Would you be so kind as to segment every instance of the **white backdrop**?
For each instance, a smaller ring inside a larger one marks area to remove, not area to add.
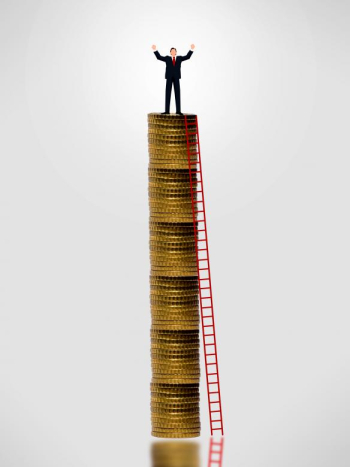
[[[349,346],[349,109],[349,3],[341,0],[217,0],[213,2],[114,0],[0,0],[0,119],[1,260],[0,335],[0,466],[32,467],[147,465],[150,438],[149,403],[149,286],[147,172],[147,112],[164,112],[165,64],[156,60],[150,46],[155,43],[163,56],[176,46],[179,55],[186,54],[192,42],[196,47],[192,58],[183,64],[181,81],[182,111],[198,114],[203,167],[226,438],[225,466],[270,467],[348,467],[350,461]],[[205,391],[202,385],[203,443],[209,434]],[[172,94],[171,112],[176,111]]]

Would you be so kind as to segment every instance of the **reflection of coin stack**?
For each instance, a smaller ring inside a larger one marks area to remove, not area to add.
[[[200,467],[199,445],[193,442],[175,441],[169,441],[161,442],[152,443],[151,450],[152,467]]]
[[[152,322],[151,337],[152,380],[151,387],[151,403],[152,435],[157,437],[172,438],[186,438],[200,436],[199,397],[199,321],[198,278],[195,247],[190,179],[188,167],[188,158],[184,116],[152,113],[148,115],[149,169],[150,247],[151,272],[150,277],[150,295]],[[196,135],[189,135],[189,142],[196,142]],[[188,122],[194,121],[194,115],[189,115]],[[197,156],[195,155],[190,157],[194,162]],[[192,180],[196,180],[196,174],[192,174]]]

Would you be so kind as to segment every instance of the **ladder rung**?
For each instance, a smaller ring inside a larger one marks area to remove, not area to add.
[[[187,135],[195,135],[198,133],[196,132],[190,132],[192,133],[187,133]]]

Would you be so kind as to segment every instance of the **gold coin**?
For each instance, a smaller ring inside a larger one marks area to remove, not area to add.
[[[182,419],[174,420],[158,419],[154,419],[151,417],[152,426],[154,427],[158,427],[164,429],[172,429],[177,428],[180,430],[199,429],[201,425],[200,421],[200,417],[199,416],[194,419],[188,420],[184,417],[180,418]]]
[[[155,310],[151,304],[151,315],[154,320],[164,320],[173,321],[177,319],[187,321],[199,322],[200,317],[198,308],[192,311],[188,312],[178,312],[171,310],[162,310],[164,311]]]
[[[150,385],[151,394],[157,394],[161,397],[196,397],[200,395],[199,388],[199,384],[188,384],[184,385],[172,384],[168,385],[162,384],[157,384],[154,380]]]
[[[182,191],[187,190],[191,191],[191,179],[192,181],[192,190],[194,181],[198,183],[196,177],[193,173],[192,176],[187,179],[183,180],[178,180],[150,177],[149,178],[149,182],[148,186],[150,191],[155,191],[159,189],[164,191],[177,190],[177,191],[182,190]]]
[[[171,387],[162,387],[165,385],[156,385],[154,381],[150,386],[151,395],[158,395],[158,397],[180,397],[184,398],[191,397],[199,397],[200,395],[199,388],[199,384],[193,385],[185,385],[189,387],[181,387],[181,385],[176,385],[172,384]]]
[[[170,372],[172,373],[176,371],[183,373],[199,374],[200,369],[200,365],[199,358],[195,358],[179,359],[174,360],[169,358],[163,359],[153,357],[151,360],[151,365],[156,374],[162,371],[169,373]]]
[[[194,315],[188,314],[184,315],[178,314],[174,314],[168,313],[158,314],[151,312],[152,324],[156,323],[158,324],[162,322],[172,324],[176,324],[176,321],[183,322],[188,324],[195,325],[195,324],[199,326],[200,322],[200,319],[198,314],[192,314]],[[155,329],[159,329],[158,326],[157,328],[153,328]],[[199,327],[195,329],[200,329]]]
[[[151,403],[157,403],[164,404],[171,403],[169,404],[176,403],[185,403],[183,404],[190,403],[196,403],[198,406],[200,402],[200,398],[198,394],[194,397],[182,397],[184,396],[173,398],[175,397],[168,397],[156,395],[152,395],[151,399]]]
[[[177,252],[181,253],[182,252],[186,252],[195,253],[195,242],[194,238],[185,238],[182,242],[180,238],[178,242],[171,239],[167,240],[163,239],[153,239],[149,241],[150,251],[155,252],[159,251],[167,254],[170,253]]]
[[[201,427],[201,425],[199,421],[195,423],[191,424],[183,423],[176,423],[172,424],[168,423],[167,424],[159,423],[152,421],[152,428],[157,431],[166,433],[173,432],[181,432],[185,433],[199,431]]]
[[[199,318],[193,319],[185,317],[185,318],[177,316],[172,317],[162,316],[160,317],[151,315],[152,319],[152,327],[155,329],[160,329],[160,325],[164,327],[164,329],[168,329],[167,325],[168,326],[189,326],[196,327],[193,329],[200,329],[200,322]],[[173,327],[170,328],[173,329]],[[186,330],[188,329],[183,329]]]
[[[188,156],[187,145],[180,145],[176,147],[170,147],[156,144],[148,142],[148,146],[149,160],[157,159],[166,160],[172,159],[173,160],[181,160],[188,161]],[[190,160],[197,161],[198,159],[197,154],[190,154]]]
[[[162,329],[195,330],[193,329],[199,330],[200,328],[200,321],[188,320],[174,319],[173,321],[169,320],[154,319],[152,316],[152,327],[155,329]]]
[[[199,402],[200,400],[200,396],[199,391],[198,391],[194,393],[189,392],[185,393],[162,393],[164,392],[159,393],[152,390],[151,393],[151,400],[162,401],[191,401],[191,400]]]
[[[178,230],[189,229],[193,229],[193,223],[190,223],[179,225],[175,223],[167,222],[162,222],[150,221],[150,225],[154,227],[155,228],[177,229]]]
[[[184,388],[178,387],[180,388],[172,387],[159,387],[154,385],[154,383],[150,385],[151,396],[163,397],[168,398],[187,398],[200,397],[199,384],[195,385],[197,387],[191,387],[191,384],[189,388]]]
[[[199,333],[194,331],[188,332],[182,331],[184,332],[172,331],[168,331],[158,332],[160,331],[153,332],[152,329],[150,330],[151,336],[152,336],[158,337],[157,336],[161,337],[165,337],[170,339],[178,337],[180,338],[184,337],[185,338],[194,338],[198,337]]]
[[[150,197],[148,202],[150,209],[156,212],[163,210],[170,213],[175,212],[186,212],[190,210],[192,211],[192,200],[184,197],[171,198],[165,195],[160,195],[156,197],[158,198]]]
[[[187,344],[178,344],[177,346],[173,345],[161,344],[153,344],[152,342],[151,346],[152,344],[151,350],[162,350],[166,349],[167,350],[182,349],[186,348],[187,350],[191,350],[199,352],[200,348],[199,342],[198,344],[189,345]]]
[[[174,348],[178,347],[183,348],[189,348],[195,346],[200,346],[199,333],[199,329],[197,329],[198,335],[197,339],[196,337],[190,338],[191,337],[184,338],[178,337],[172,338],[169,336],[162,337],[162,336],[156,337],[158,336],[151,336],[151,345],[160,345],[169,346],[169,348]],[[153,329],[155,333],[156,332],[164,331],[165,330]]]
[[[159,380],[167,380],[171,379],[172,381],[180,378],[186,380],[191,380],[195,378],[199,379],[201,374],[199,370],[186,369],[182,369],[174,368],[175,369],[161,367],[155,368],[152,366],[151,368],[153,377]]]
[[[187,438],[199,436],[201,428],[200,424],[196,424],[192,426],[168,426],[154,425],[152,422],[152,435],[157,437],[172,438]],[[185,465],[187,466],[187,462]]]
[[[195,305],[200,302],[199,301],[198,297],[190,295],[177,296],[168,296],[151,294],[150,297],[150,302],[151,304],[180,305],[189,305],[193,304]]]
[[[157,351],[151,348],[152,355],[156,357],[157,355],[162,357],[163,358],[169,357],[172,358],[191,357],[195,358],[199,356],[199,349],[187,351],[180,350],[179,352],[178,350],[172,351],[173,350]]]
[[[157,421],[162,422],[163,420],[163,423],[167,421],[172,422],[181,422],[196,423],[200,418],[200,413],[198,412],[172,413],[174,414],[163,412],[165,413],[157,413],[151,412],[151,419]]]
[[[168,398],[180,398],[184,399],[189,398],[200,398],[199,384],[197,384],[196,387],[190,387],[186,389],[184,388],[169,387],[167,388],[163,387],[159,387],[152,385],[150,387],[152,397],[154,396]]]
[[[160,294],[158,293],[166,294],[170,296],[175,295],[175,296],[188,295],[198,295],[199,291],[198,284],[194,282],[187,285],[180,285],[175,286],[170,284],[155,284],[150,280],[150,293],[155,294]]]
[[[168,424],[157,423],[153,421],[152,422],[152,428],[153,430],[157,430],[158,432],[169,433],[177,432],[186,433],[197,432],[201,430],[201,425],[199,421],[195,423],[191,424],[182,423]]]
[[[197,303],[189,305],[167,305],[151,304],[151,308],[152,312],[156,312],[163,313],[161,312],[172,313],[170,312],[177,313],[184,313],[182,314],[191,313],[198,313],[199,308],[198,307]]]
[[[182,402],[184,403],[195,402],[199,403],[200,399],[200,398],[199,394],[195,394],[195,395],[191,397],[182,395],[172,396],[166,396],[162,395],[161,397],[158,393],[151,392],[151,401],[162,403]]]
[[[180,426],[184,427],[192,428],[200,426],[200,412],[194,413],[179,413],[174,417],[170,413],[165,413],[160,416],[158,414],[151,412],[151,416],[150,418],[153,426],[161,426],[169,428],[176,426]]]
[[[165,330],[161,331],[153,329],[152,330],[152,326],[150,330],[151,338],[156,344],[160,340],[164,340],[168,342],[178,343],[180,341],[186,343],[186,342],[190,343],[199,342],[199,330],[187,331],[171,331]]]
[[[174,161],[170,159],[151,159],[149,165],[149,167],[154,168],[161,168],[179,169],[183,169],[189,165],[188,160],[182,159],[184,160],[178,160]],[[192,160],[191,162],[190,160],[191,166],[195,166],[198,162]]]
[[[175,382],[176,383],[199,383],[200,377],[200,375],[193,376],[189,375],[176,375],[172,374],[171,376],[165,375],[162,376],[158,374],[157,375],[153,375],[153,377],[154,381],[171,383]]]
[[[197,164],[193,164],[190,170],[188,166],[186,169],[156,168],[148,167],[148,189],[165,188],[168,184],[173,185],[173,188],[182,189],[187,188],[191,186],[190,182],[196,181],[198,182],[200,177]],[[163,173],[160,172],[161,170],[168,171]]]
[[[153,322],[153,326],[159,329],[165,329],[163,328],[170,329],[179,329],[186,330],[199,329],[199,323],[194,323],[194,324],[186,322],[181,322],[177,324],[165,324],[162,322]]]
[[[201,371],[200,373],[199,363],[197,366],[193,365],[182,365],[184,366],[176,365],[173,366],[169,365],[154,364],[154,362],[151,366],[153,376],[159,378],[166,378],[170,376],[175,376],[187,378],[196,377],[200,377]]]
[[[171,346],[165,344],[164,343],[162,348],[162,344],[152,344],[151,350],[161,350],[165,349],[168,350],[177,349],[181,349],[186,348],[187,350],[191,350],[199,352],[200,348],[199,342],[198,344],[193,344],[192,346],[185,344],[180,344],[176,346],[175,345]]]
[[[150,303],[151,307],[150,306],[152,316],[165,316],[174,317],[176,316],[186,318],[186,317],[190,318],[195,319],[199,318],[199,307],[197,303],[193,305],[187,306],[179,306],[175,307],[169,306],[169,308],[166,304],[162,306],[158,306],[158,304],[154,304]]]
[[[179,349],[184,349],[188,350],[191,349],[199,349],[200,345],[199,339],[198,341],[192,340],[194,341],[186,341],[182,340],[178,341],[164,340],[152,340],[151,343],[151,348],[162,348],[178,350]]]
[[[170,418],[172,414],[182,415],[185,416],[188,414],[198,414],[199,417],[199,407],[197,408],[183,409],[168,409],[170,410],[164,409],[160,409],[152,407],[151,409],[151,413],[154,414],[161,414],[168,415]]]
[[[189,355],[183,356],[176,358],[170,355],[166,356],[156,355],[152,354],[152,365],[164,366],[169,367],[180,367],[178,368],[188,367],[199,368],[199,355]]]
[[[165,258],[176,259],[195,258],[196,260],[196,254],[194,246],[190,245],[186,247],[184,246],[177,248],[164,245],[159,245],[157,246],[151,245],[150,250],[150,254],[152,258],[158,258],[156,257]]]
[[[192,434],[184,433],[180,433],[172,431],[170,434],[160,432],[152,430],[151,432],[151,436],[158,438],[169,438],[173,439],[188,438],[193,438],[200,437],[200,432],[196,433],[190,433]]]
[[[168,287],[162,286],[153,286],[151,283],[150,290],[150,295],[155,297],[159,296],[163,296],[171,298],[180,298],[187,297],[198,298],[199,292],[198,286],[179,287],[175,288]]]

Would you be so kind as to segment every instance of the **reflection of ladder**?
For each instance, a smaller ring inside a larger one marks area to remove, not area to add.
[[[203,338],[209,409],[211,433],[215,430],[224,434],[222,413],[218,364],[213,305],[207,233],[201,160],[197,116],[189,116],[185,115],[185,123],[191,191],[193,219],[194,227],[199,287],[199,292]]]
[[[210,438],[209,455],[208,463],[208,467],[222,467],[223,449],[224,439],[223,437],[219,439],[221,440],[220,441],[216,441],[215,442],[213,438]]]

